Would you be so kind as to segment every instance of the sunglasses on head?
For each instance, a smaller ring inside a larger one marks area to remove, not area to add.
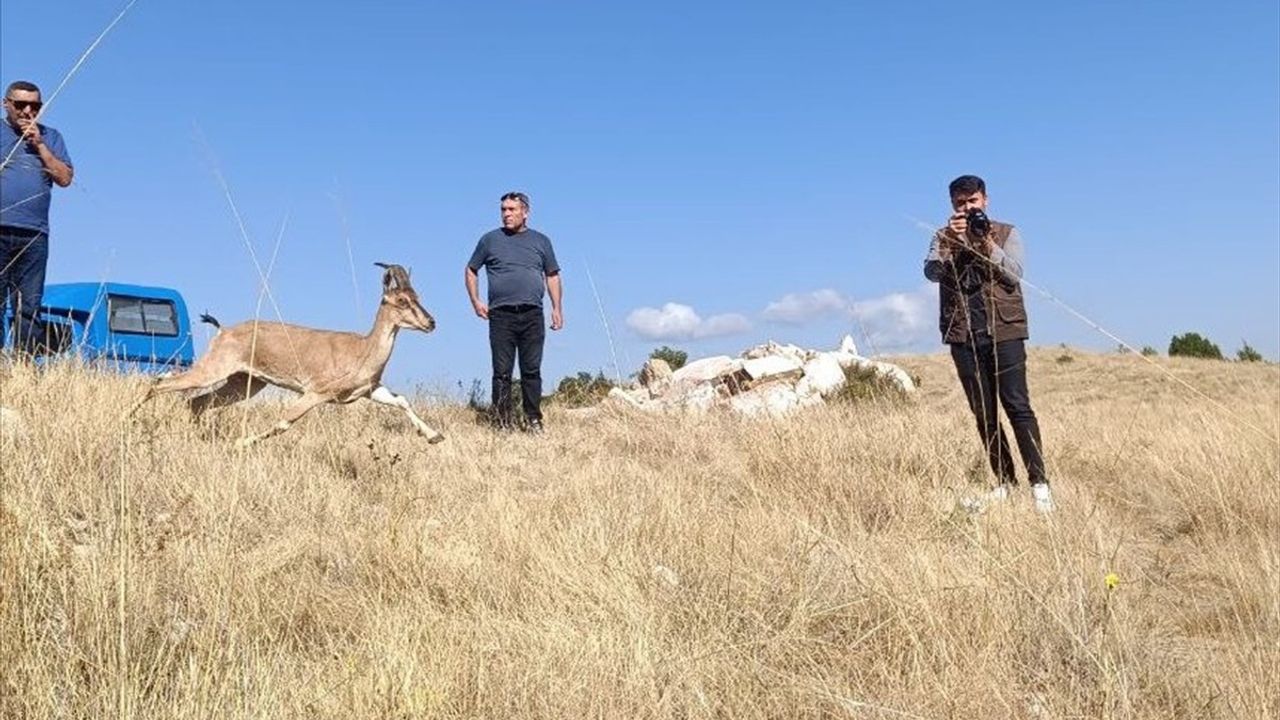
[[[10,98],[6,98],[6,101],[10,103],[16,110],[21,111],[31,109],[38,112],[43,106],[43,101],[35,101],[17,100]]]

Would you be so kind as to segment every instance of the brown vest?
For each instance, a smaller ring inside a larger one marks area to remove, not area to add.
[[[986,301],[987,331],[996,342],[1028,338],[1028,321],[1020,284],[1009,286],[1002,280],[997,267],[987,261],[978,266],[982,279],[981,291]],[[940,329],[945,343],[961,343],[970,341],[969,308],[964,296],[952,283],[940,283]],[[1013,225],[992,221],[991,235],[996,244],[1003,248],[1013,229]],[[954,265],[947,263],[947,272],[954,272]],[[950,234],[949,229],[943,228],[938,232]]]

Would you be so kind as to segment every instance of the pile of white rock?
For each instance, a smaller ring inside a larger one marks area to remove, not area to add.
[[[770,342],[749,349],[738,357],[718,356],[696,360],[674,371],[662,359],[650,359],[640,371],[637,383],[629,387],[612,389],[605,401],[620,406],[652,411],[676,410],[702,412],[722,408],[748,416],[782,416],[798,409],[822,404],[846,384],[846,369],[855,368],[869,370],[883,377],[909,394],[915,392],[915,385],[909,374],[898,366],[860,356],[851,337],[845,336],[835,351],[819,351]]]

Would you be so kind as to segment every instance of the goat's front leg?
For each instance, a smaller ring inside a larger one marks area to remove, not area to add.
[[[299,397],[286,409],[284,418],[266,431],[260,434],[247,436],[240,439],[236,443],[238,447],[245,447],[290,429],[291,425],[312,409],[319,405],[329,401],[330,397],[318,394],[308,393]]]
[[[378,403],[403,409],[407,414],[419,433],[427,437],[429,443],[435,444],[444,440],[445,436],[429,426],[417,416],[407,399],[394,393],[384,386],[380,385],[369,395],[370,399]]]

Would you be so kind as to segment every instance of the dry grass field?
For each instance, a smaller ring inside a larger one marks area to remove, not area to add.
[[[974,517],[956,510],[956,500],[988,483],[973,426],[947,356],[897,358],[924,382],[914,402],[831,406],[772,423],[713,417],[683,419],[608,412],[587,419],[552,409],[544,437],[494,435],[462,407],[418,405],[449,440],[433,447],[414,435],[402,413],[368,404],[321,408],[285,434],[242,452],[232,446],[246,426],[261,431],[275,418],[273,401],[225,410],[194,424],[178,397],[161,397],[128,422],[120,418],[144,382],[67,367],[5,370],[0,402],[25,416],[29,435],[0,446],[0,718],[1280,718],[1280,368],[1274,365],[1160,359],[1156,362],[1228,406],[1233,416],[1186,391],[1138,357],[1040,348],[1032,353],[1030,379],[1060,508],[1049,518],[1034,513],[1025,484],[1017,501]]]

